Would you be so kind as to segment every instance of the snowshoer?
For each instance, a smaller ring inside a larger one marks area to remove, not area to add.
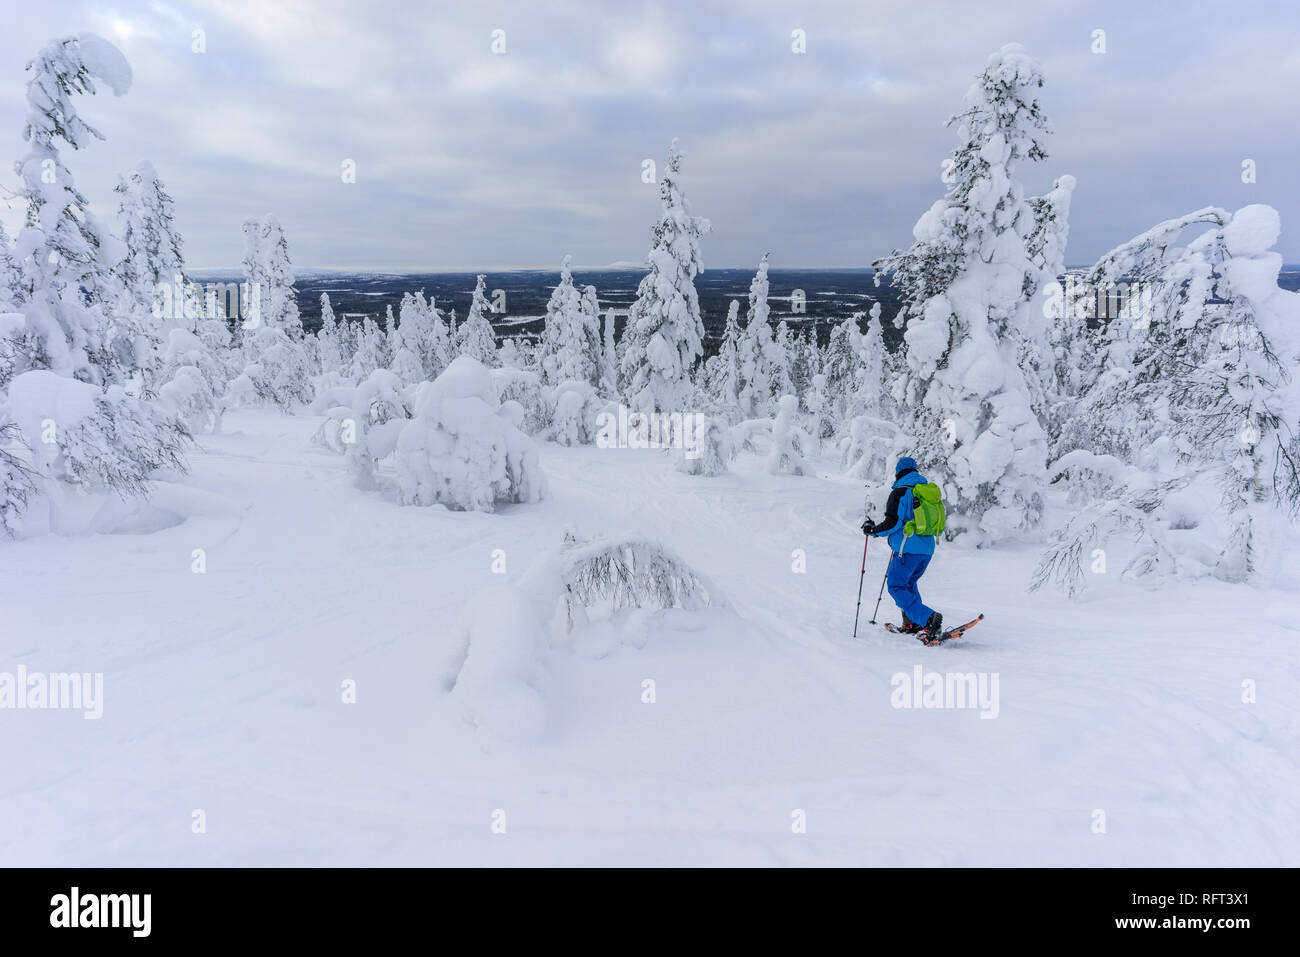
[[[917,532],[916,486],[928,485],[927,479],[917,471],[917,464],[913,458],[904,456],[897,461],[895,479],[886,506],[886,514],[881,522],[875,523],[868,516],[861,527],[865,535],[887,537],[892,553],[887,574],[888,591],[903,615],[903,632],[918,633],[922,640],[939,638],[942,634],[942,615],[923,603],[917,585],[934,555],[936,535]],[[938,528],[942,531],[942,517]]]

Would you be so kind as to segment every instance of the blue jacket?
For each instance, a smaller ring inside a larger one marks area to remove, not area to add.
[[[892,488],[902,493],[896,498],[892,492],[884,521],[888,521],[892,517],[897,517],[893,524],[875,533],[876,537],[887,536],[890,547],[897,554],[932,555],[935,549],[935,537],[928,535],[917,535],[905,536],[904,527],[914,514],[914,496],[910,490],[912,486],[926,483],[927,479],[917,471],[909,471],[895,481]]]

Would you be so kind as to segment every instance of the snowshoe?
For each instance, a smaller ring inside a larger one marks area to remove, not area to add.
[[[965,632],[979,623],[985,617],[981,612],[975,619],[941,633],[935,638],[918,636],[927,647],[933,647],[948,641],[961,637]]]

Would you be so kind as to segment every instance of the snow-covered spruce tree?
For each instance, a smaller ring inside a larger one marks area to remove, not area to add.
[[[179,414],[191,432],[219,432],[230,378],[229,331],[223,318],[217,315],[215,290],[206,295],[185,277],[182,239],[174,225],[174,203],[150,162],[144,160],[130,177],[118,180],[119,217],[126,254],[118,269],[126,292],[121,307],[132,327],[133,349],[145,394],[156,394]]]
[[[13,245],[2,223],[0,223],[0,313],[16,311],[27,298],[23,285],[20,265],[15,256]]]
[[[250,219],[244,223],[245,248],[244,267],[249,307],[243,321],[242,349],[246,363],[243,372],[232,381],[229,388],[229,399],[233,402],[270,404],[288,411],[299,403],[309,402],[314,394],[307,354],[303,346],[303,331],[297,307],[292,268],[283,231],[274,217],[268,216],[262,220]]]
[[[565,381],[574,380],[600,386],[602,365],[602,346],[599,327],[599,314],[574,284],[570,269],[571,257],[565,256],[561,266],[560,279],[547,304],[545,323],[537,355],[540,370],[545,382],[553,386]]]
[[[1275,209],[1249,205],[1231,216],[1219,209],[1205,209],[1161,224],[1106,255],[1088,276],[1095,289],[1130,282],[1129,295],[1142,305],[1105,321],[1102,334],[1103,364],[1096,380],[1077,406],[1062,440],[1065,453],[1054,467],[1095,449],[1133,468],[1168,471],[1158,463],[1173,456],[1184,481],[1204,474],[1219,483],[1228,529],[1213,572],[1225,580],[1244,581],[1259,573],[1265,541],[1281,515],[1294,520],[1300,508],[1300,395],[1288,366],[1300,351],[1300,295],[1277,288],[1281,257],[1270,250],[1281,229]],[[1173,245],[1183,231],[1194,224],[1210,226],[1184,247]],[[1114,495],[1104,489],[1091,494],[1098,508]]]
[[[357,348],[354,354],[351,370],[351,379],[359,383],[365,380],[376,370],[385,367],[383,352],[383,334],[373,319],[367,317],[362,320],[359,331]]]
[[[263,291],[263,319],[265,323],[280,329],[294,342],[302,341],[303,330],[298,310],[294,276],[288,250],[287,240],[277,218],[269,214],[261,221],[261,241],[259,250],[263,261],[263,277],[266,287]]]
[[[427,347],[421,356],[425,371],[425,378],[430,381],[440,375],[454,358],[455,346],[454,309],[449,320],[445,320],[436,303],[435,297],[429,296],[426,304],[430,320],[430,334]],[[423,296],[423,290],[419,290],[420,295]]]
[[[504,337],[498,350],[498,356],[503,369],[523,369],[524,360],[516,337]]]
[[[416,292],[404,294],[399,309],[399,321],[398,328],[401,341],[419,360],[423,372],[422,379],[430,381],[438,376],[451,360],[448,332],[432,298],[426,300],[422,289]]]
[[[813,374],[809,380],[807,390],[803,398],[803,405],[806,412],[807,430],[818,444],[834,434],[836,421],[833,415],[832,404],[828,389],[826,374],[818,372]]]
[[[899,418],[893,397],[893,387],[904,375],[890,364],[890,355],[884,345],[880,303],[874,303],[869,313],[866,333],[852,339],[856,345],[849,368],[848,400],[836,431],[842,462],[849,476],[883,484],[888,477],[893,454],[906,444],[896,423]],[[842,360],[833,360],[832,367],[838,376]],[[856,332],[856,315],[852,320]]]
[[[58,368],[62,374],[97,384],[122,381],[126,375],[111,347],[107,307],[116,304],[120,286],[112,275],[111,253],[123,252],[106,226],[95,217],[61,159],[59,141],[79,150],[103,135],[80,119],[72,102],[74,94],[95,93],[95,79],[107,84],[117,96],[125,93],[131,84],[131,69],[117,49],[97,36],[85,34],[50,43],[27,66],[27,121],[23,132],[30,150],[15,166],[22,184],[18,194],[26,205],[26,223],[18,238],[25,303],[26,331],[22,348],[33,368]]]
[[[390,303],[385,308],[384,341],[384,355],[386,359],[386,364],[391,362],[401,345],[397,327],[397,322]]]
[[[27,443],[18,424],[4,420],[3,395],[0,392],[0,531],[10,538],[16,536],[21,528],[21,517],[27,508],[29,500],[36,492],[39,477],[30,464]]]
[[[1187,446],[1218,481],[1228,517],[1229,533],[1215,568],[1215,576],[1228,581],[1245,581],[1259,572],[1263,531],[1283,516],[1293,520],[1300,514],[1300,391],[1281,357],[1293,362],[1300,347],[1300,294],[1279,289],[1277,281],[1283,258],[1270,250],[1281,231],[1278,214],[1271,206],[1251,205],[1236,212],[1226,226],[1193,243],[1189,251],[1203,255],[1212,266],[1213,288],[1207,298],[1190,303],[1179,321],[1192,345],[1189,360],[1172,362],[1171,415]]]
[[[415,330],[400,326],[395,330],[393,354],[388,368],[406,384],[413,385],[426,380],[423,365],[419,357],[420,350],[407,342],[407,335],[414,335]]]
[[[123,288],[112,271],[125,251],[92,213],[61,158],[60,143],[78,150],[103,135],[83,121],[72,103],[77,94],[94,93],[96,79],[121,96],[130,87],[131,69],[116,47],[92,33],[50,42],[27,66],[27,121],[23,133],[30,150],[16,165],[27,219],[16,246],[21,298],[16,312],[0,317],[0,505],[5,530],[13,532],[34,488],[49,502],[51,528],[62,529],[61,501],[67,488],[110,489],[121,494],[143,494],[148,476],[159,467],[182,468],[181,454],[187,435],[183,424],[171,410],[128,394],[124,386],[135,370],[125,366],[115,344],[111,309],[120,303]]]
[[[349,374],[357,346],[358,324],[348,319],[345,314],[337,323],[337,336],[341,370],[345,379]]]
[[[322,292],[320,299],[321,307],[321,327],[316,336],[318,343],[317,353],[322,377],[330,385],[338,384],[342,373],[342,361],[339,344],[338,328],[335,316],[328,293]]]
[[[457,332],[458,355],[467,356],[490,368],[496,367],[500,364],[496,352],[496,333],[486,314],[493,310],[485,295],[485,275],[479,274],[477,280],[471,303],[465,321]]]
[[[535,444],[510,421],[514,403],[499,406],[491,372],[471,356],[461,355],[436,380],[418,385],[414,401],[414,417],[402,427],[394,449],[401,503],[426,506],[440,503],[451,509],[493,511],[498,504],[537,502],[546,490]]]
[[[813,447],[813,439],[799,424],[798,399],[792,395],[784,395],[778,401],[778,410],[772,429],[772,445],[766,464],[766,470],[772,474],[804,475],[808,473],[808,459]]]
[[[832,327],[822,356],[821,367],[826,377],[826,392],[830,410],[838,430],[843,429],[855,391],[861,336],[858,325],[863,313],[856,313]]]
[[[770,416],[775,410],[777,397],[790,391],[788,381],[781,378],[781,362],[773,328],[770,324],[768,265],[768,255],[764,254],[749,290],[746,324],[741,340],[740,355],[742,386],[740,396],[740,407],[745,418],[758,418]]]
[[[889,271],[904,303],[907,374],[902,406],[904,427],[914,442],[911,450],[932,479],[943,484],[949,507],[948,530],[953,534],[969,533],[981,544],[1036,530],[1042,515],[1048,437],[1035,410],[1043,391],[1036,369],[1047,367],[1045,321],[1041,305],[1031,300],[1041,280],[1041,269],[1031,260],[1025,241],[1033,232],[1034,216],[1015,173],[1022,162],[1045,159],[1044,141],[1051,130],[1037,98],[1044,81],[1039,64],[1013,43],[994,54],[966,97],[966,109],[949,121],[958,124],[960,142],[949,167],[953,186],[916,222],[913,247],[876,262],[878,270]]]
[[[624,400],[629,408],[645,413],[683,411],[692,396],[691,369],[702,354],[704,330],[693,278],[701,271],[700,238],[710,230],[709,220],[691,215],[679,180],[682,156],[674,139],[658,186],[662,215],[651,231],[651,248],[646,259],[650,270],[640,283],[621,342],[620,370],[624,381]]]
[[[797,349],[794,338],[787,321],[783,320],[777,325],[773,341],[773,348],[769,366],[774,393],[773,402],[779,402],[780,395],[789,394],[798,397],[799,393],[795,378],[795,369],[797,361]]]
[[[1105,254],[1083,278],[1083,289],[1100,293],[1097,298],[1117,306],[1088,340],[1096,347],[1096,358],[1077,369],[1080,397],[1072,405],[1052,451],[1058,456],[1078,449],[1113,455],[1126,462],[1135,462],[1141,451],[1162,436],[1175,434],[1169,418],[1169,391],[1174,380],[1202,360],[1205,338],[1188,335],[1214,294],[1213,258],[1220,243],[1206,243],[1230,221],[1226,210],[1209,207],[1163,222]],[[1075,324],[1086,327],[1095,299],[1090,295],[1071,302],[1065,296],[1055,309],[1076,313]],[[1184,232],[1195,225],[1212,227],[1188,248],[1174,245]]]
[[[851,414],[893,420],[897,414],[897,408],[893,400],[893,385],[887,351],[884,341],[880,305],[876,302],[869,313],[866,333],[860,339],[859,359],[854,386],[854,400],[851,404]]]
[[[1077,328],[1047,306],[1065,274],[1065,259],[1069,228],[1069,208],[1076,181],[1073,176],[1065,175],[1057,179],[1048,193],[1027,200],[1033,219],[1033,225],[1026,239],[1026,254],[1037,271],[1030,275],[1026,293],[1031,302],[1037,296],[1045,323],[1022,329],[1020,349],[1021,365],[1030,386],[1035,412],[1051,437],[1057,433],[1072,397],[1070,376],[1065,366],[1067,358],[1086,348],[1086,337],[1079,337]]]
[[[159,197],[144,195],[154,177],[151,165],[142,162],[142,170],[119,180],[115,190],[119,198],[117,216],[125,254],[113,270],[119,292],[108,310],[111,347],[124,367],[140,374],[140,390],[147,395],[156,395],[160,384],[159,367],[164,339],[172,328],[192,329],[198,316],[182,272],[178,237],[159,237],[160,233],[171,232],[171,202],[164,192],[165,206]],[[169,271],[156,275],[152,266]],[[161,224],[158,216],[167,217]]]
[[[811,385],[812,377],[821,372],[820,356],[816,343],[814,330],[806,329],[801,333],[789,332],[791,343],[791,368],[790,375],[794,393],[803,401]]]
[[[690,446],[684,444],[678,455],[675,468],[687,474],[705,476],[716,476],[727,472],[729,462],[735,457],[735,448],[730,428],[727,422],[717,416],[708,416],[696,425],[696,433]]]
[[[184,274],[183,242],[174,225],[174,203],[150,161],[141,161],[129,178],[120,178],[115,190],[119,196],[119,220],[127,254],[118,268],[121,279],[134,298],[155,311],[155,317],[161,320],[158,334],[164,338],[171,328],[182,327],[193,330],[195,316],[186,314],[184,295],[171,297],[167,315],[157,316],[156,290],[167,287],[183,289],[189,285]]]
[[[733,424],[742,418],[741,397],[744,382],[741,367],[741,345],[742,333],[738,322],[739,300],[731,299],[722,341],[717,354],[706,363],[706,382],[709,395],[713,405],[726,424]]]
[[[602,392],[608,398],[615,398],[619,393],[618,352],[617,353],[615,315],[614,310],[612,306],[605,313],[602,331],[603,340],[602,353]]]

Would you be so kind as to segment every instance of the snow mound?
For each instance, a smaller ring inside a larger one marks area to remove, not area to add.
[[[458,666],[449,674],[450,696],[467,722],[500,738],[520,742],[536,741],[546,727],[546,693],[551,679],[543,661],[547,650],[545,629],[530,598],[517,587],[497,586],[482,591],[461,624],[458,646],[461,656]]]
[[[536,742],[547,729],[552,672],[548,660],[556,647],[600,657],[630,635],[643,640],[630,642],[640,646],[659,616],[730,608],[718,589],[662,544],[643,537],[580,539],[569,533],[560,549],[541,554],[516,586],[490,586],[472,597],[447,656],[438,668],[444,688],[466,722],[501,739],[518,743]],[[618,633],[575,644],[570,636],[595,622]]]

